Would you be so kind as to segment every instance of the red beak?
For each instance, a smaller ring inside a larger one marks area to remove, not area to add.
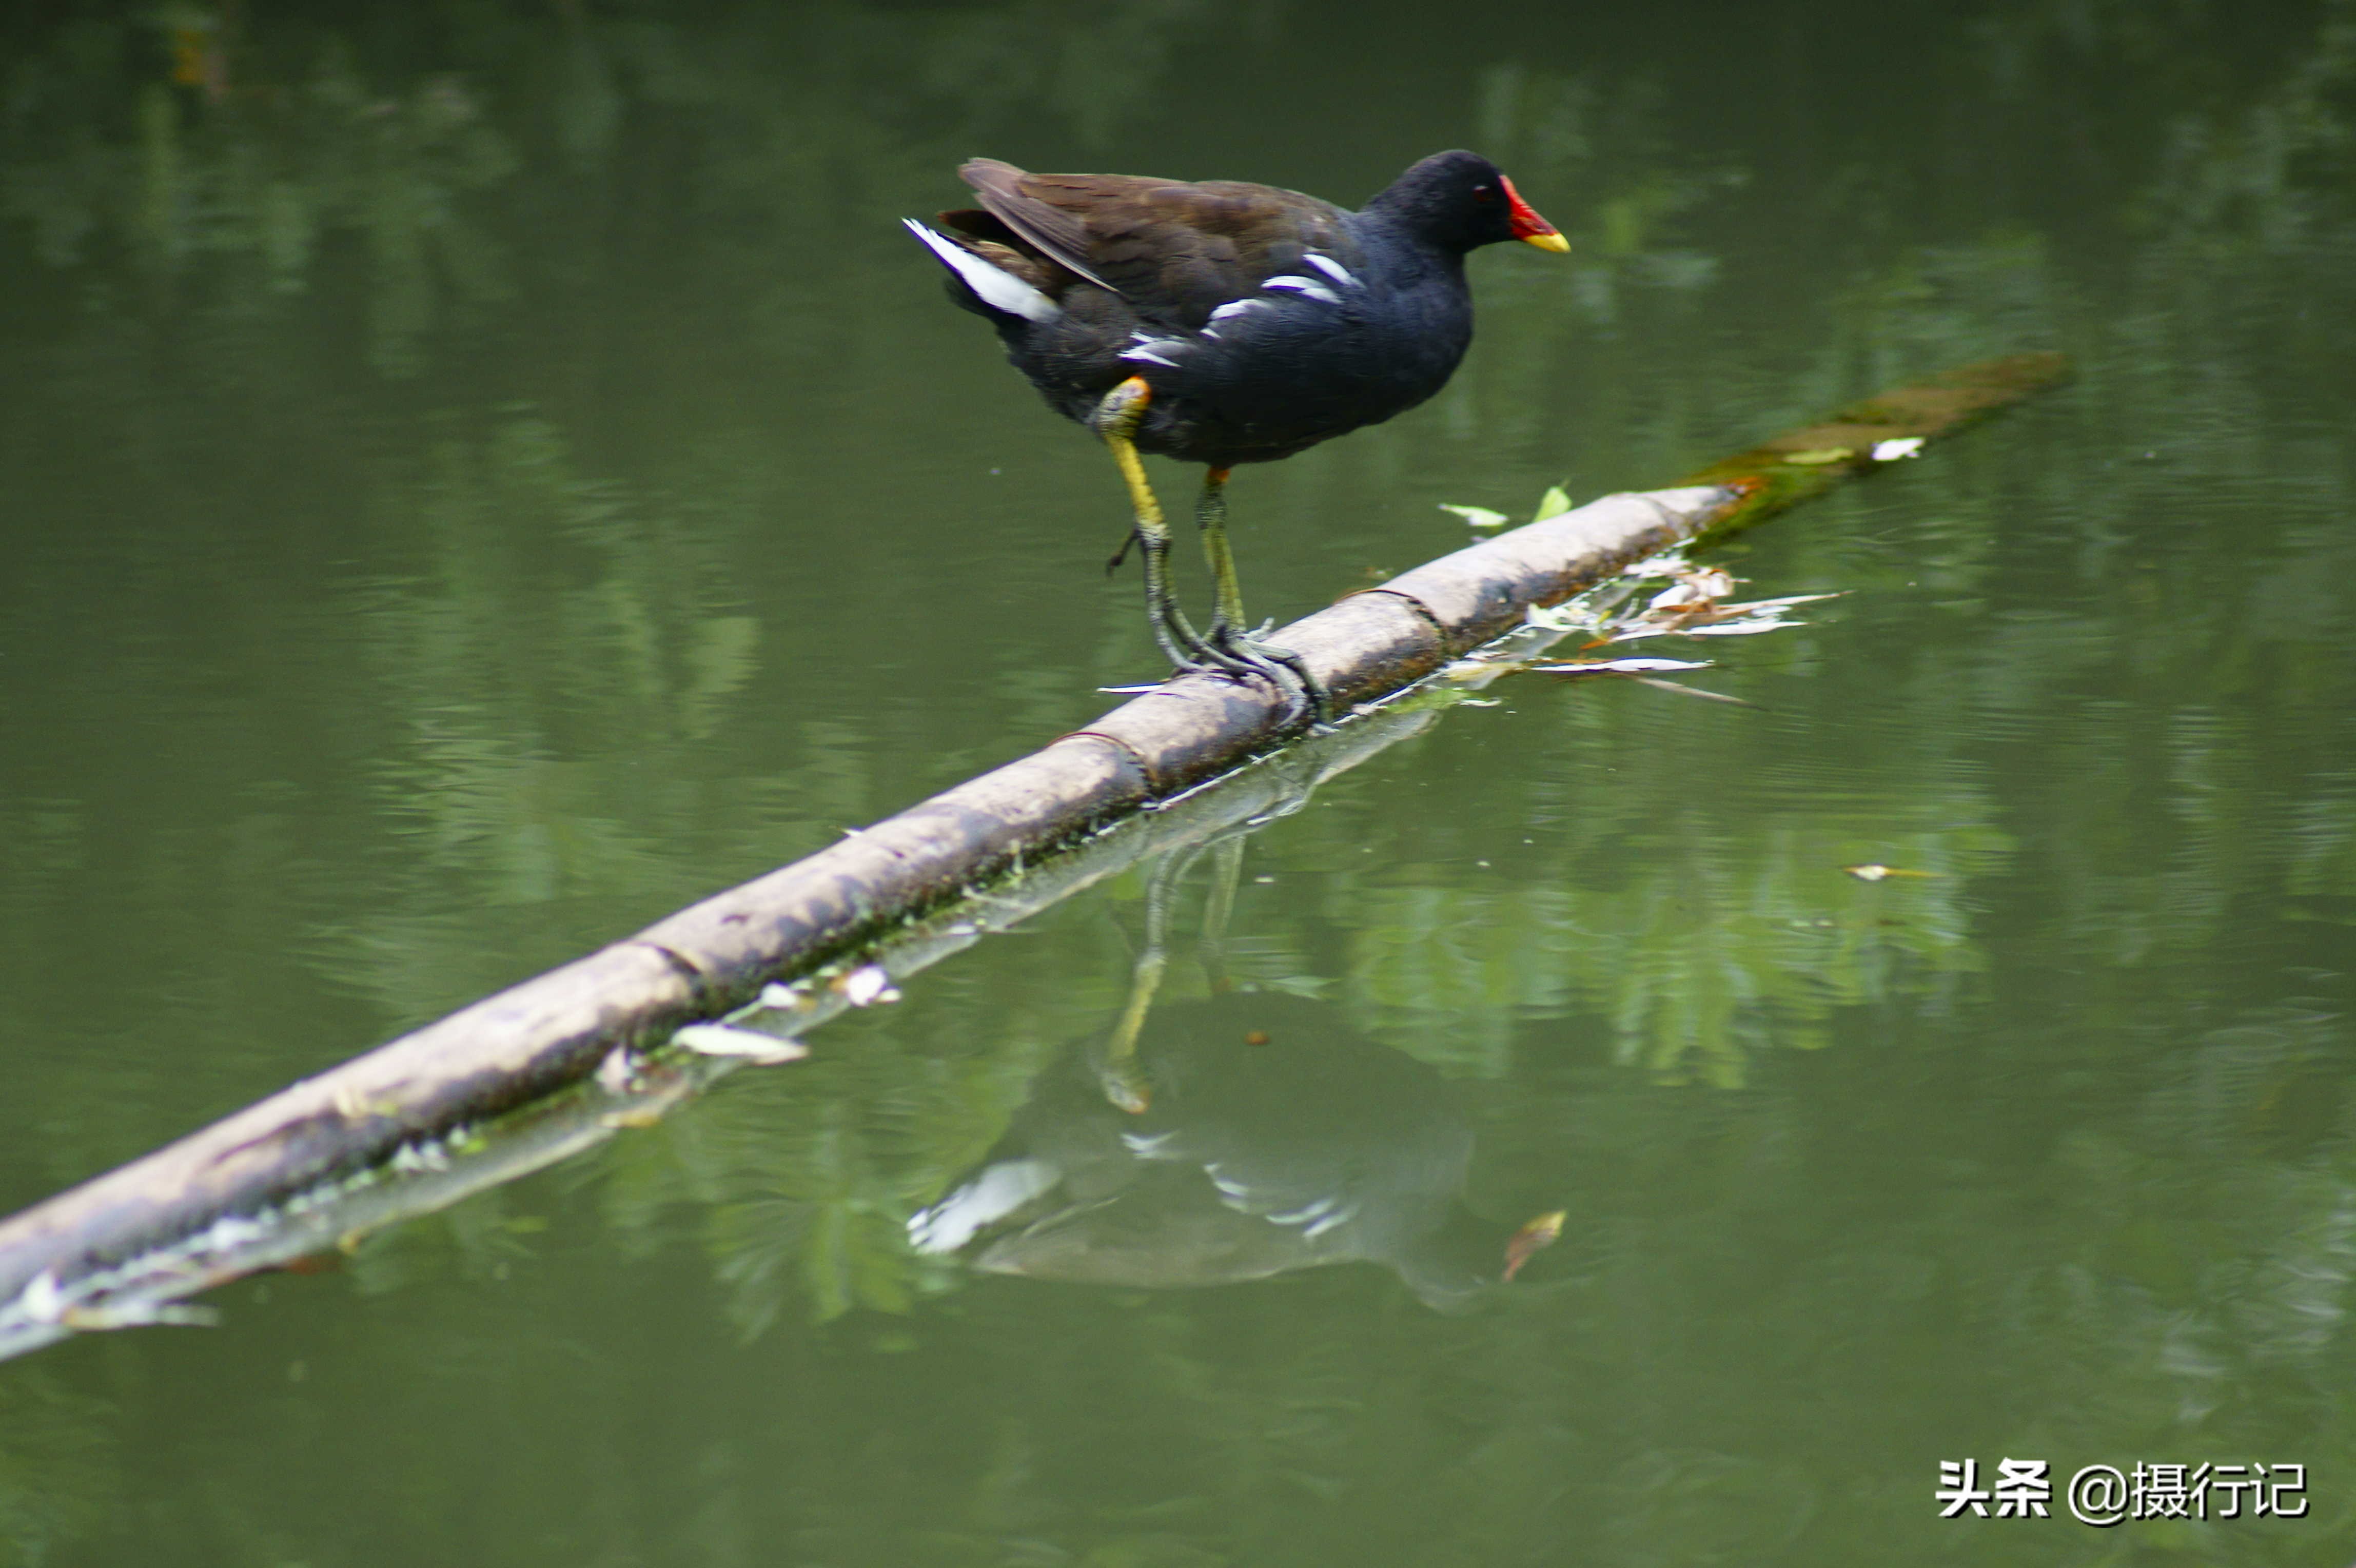
[[[1500,175],[1500,182],[1508,200],[1510,231],[1515,238],[1541,249],[1558,252],[1567,252],[1570,248],[1569,242],[1558,231],[1523,199],[1509,179]]]

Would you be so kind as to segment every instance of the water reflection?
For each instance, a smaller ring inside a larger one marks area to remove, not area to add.
[[[1390,1267],[1427,1305],[1456,1310],[1502,1281],[1522,1230],[1472,1215],[1461,1202],[1475,1147],[1472,1126],[1451,1108],[1443,1081],[1435,1071],[1352,1032],[1333,1005],[1273,993],[1237,993],[1157,1011],[1137,1042],[1138,1075],[1149,1102],[1133,1114],[1110,1102],[1082,1049],[1052,1067],[979,1170],[909,1222],[912,1241],[927,1253],[971,1251],[976,1270],[1039,1279],[1158,1288],[1236,1283],[1331,1263],[1366,1261]]]

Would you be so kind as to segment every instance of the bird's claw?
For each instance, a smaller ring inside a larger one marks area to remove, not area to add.
[[[1330,697],[1323,686],[1311,674],[1302,657],[1294,651],[1260,641],[1258,637],[1275,624],[1270,620],[1250,633],[1243,633],[1231,625],[1211,627],[1203,651],[1209,657],[1194,668],[1207,668],[1239,681],[1256,677],[1263,679],[1287,697],[1283,725],[1289,728],[1298,725],[1313,734],[1329,732]]]

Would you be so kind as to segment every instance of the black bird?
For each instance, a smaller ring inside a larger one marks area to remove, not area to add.
[[[1129,1112],[1109,1101],[1084,1051],[1049,1074],[976,1172],[907,1223],[916,1248],[942,1255],[973,1248],[972,1265],[985,1272],[1138,1288],[1237,1283],[1336,1262],[1368,1261],[1388,1265],[1430,1306],[1453,1311],[1515,1275],[1526,1257],[1557,1238],[1565,1216],[1543,1214],[1517,1230],[1474,1216],[1461,1202],[1473,1148],[1473,1132],[1451,1107],[1433,1069],[1350,1032],[1332,1007],[1280,993],[1237,993],[1156,1013],[1137,1042],[1135,1061],[1151,1085]]]
[[[1130,176],[1032,174],[995,159],[972,159],[958,170],[981,206],[938,214],[948,236],[910,219],[906,225],[950,271],[952,299],[993,322],[1012,361],[1060,413],[1097,431],[1112,449],[1131,494],[1151,630],[1175,665],[1298,683],[1295,713],[1321,718],[1325,697],[1299,658],[1248,629],[1225,526],[1224,485],[1235,465],[1275,460],[1417,406],[1442,388],[1471,343],[1473,313],[1462,260],[1473,248],[1515,239],[1558,252],[1569,246],[1488,159],[1461,149],[1421,159],[1355,213],[1301,193],[1237,181],[1183,182]],[[1196,512],[1217,591],[1212,619],[1198,635],[1167,589],[1168,528],[1137,457],[1141,450],[1209,466]]]

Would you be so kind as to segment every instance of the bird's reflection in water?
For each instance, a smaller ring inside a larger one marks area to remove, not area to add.
[[[1428,1305],[1459,1310],[1505,1280],[1560,1230],[1561,1214],[1543,1215],[1518,1229],[1475,1216],[1462,1202],[1475,1140],[1436,1071],[1352,1032],[1333,1006],[1280,993],[1228,991],[1207,1001],[1149,1008],[1162,970],[1160,926],[1170,883],[1185,869],[1182,855],[1149,884],[1148,940],[1130,1003],[1108,1046],[1079,1049],[1043,1075],[1033,1098],[972,1176],[908,1222],[912,1243],[928,1253],[964,1253],[982,1272],[1131,1287],[1207,1285],[1258,1279],[1323,1264],[1365,1260],[1390,1267]],[[1225,854],[1213,913],[1222,916],[1236,859]],[[1216,918],[1205,934],[1205,964],[1219,985]]]

